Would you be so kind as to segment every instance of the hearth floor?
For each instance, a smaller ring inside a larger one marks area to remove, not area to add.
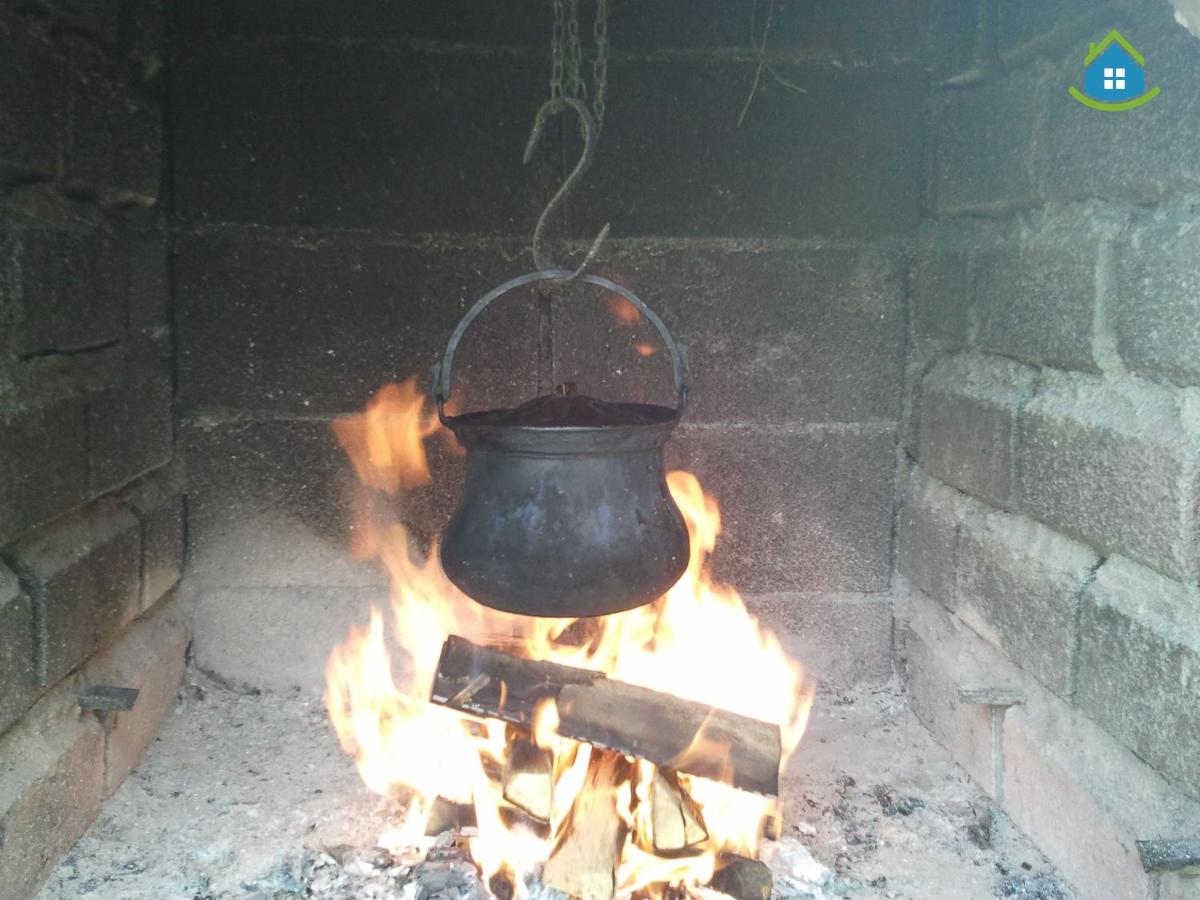
[[[362,786],[351,762],[341,753],[320,703],[294,695],[237,693],[194,675],[141,766],[124,782],[82,839],[52,874],[39,899],[141,900],[333,896],[304,883],[302,859],[369,859],[375,839],[397,818],[401,803],[374,796]],[[888,688],[818,696],[808,731],[784,778],[785,828],[838,876],[827,896],[866,898],[1074,898],[1038,851],[999,815],[914,718],[901,691]],[[335,896],[380,896],[364,889]]]

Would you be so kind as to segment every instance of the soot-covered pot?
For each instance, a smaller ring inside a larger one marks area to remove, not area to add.
[[[436,374],[438,414],[467,452],[467,474],[461,501],[442,539],[440,560],[449,579],[469,596],[487,606],[517,614],[557,617],[597,616],[625,610],[657,600],[682,574],[688,562],[689,542],[685,521],[668,490],[662,449],[684,412],[687,396],[687,360],[658,316],[629,290],[600,276],[584,275],[577,280],[612,291],[630,302],[656,327],[671,352],[677,399],[676,408],[640,403],[613,403],[580,396],[544,396],[517,407],[446,416],[444,406],[450,392],[453,355],[466,329],[490,302],[520,285],[569,278],[569,270],[548,270],[520,276],[490,291],[473,306],[456,327]]]

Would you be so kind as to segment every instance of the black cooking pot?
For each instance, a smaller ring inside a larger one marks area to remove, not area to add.
[[[522,275],[488,292],[466,314],[453,333],[436,374],[436,399],[440,418],[467,451],[467,474],[461,501],[443,537],[440,553],[443,569],[452,582],[479,603],[511,613],[556,617],[587,617],[622,611],[657,600],[681,576],[688,562],[689,540],[685,523],[666,486],[662,448],[684,412],[688,389],[686,356],[657,315],[629,290],[605,278],[587,274],[577,280],[612,291],[632,303],[657,329],[671,353],[678,406],[608,402],[573,396],[544,396],[520,407],[446,416],[454,353],[465,331],[489,303],[516,287],[540,281],[561,281],[573,274],[566,270],[548,270]]]

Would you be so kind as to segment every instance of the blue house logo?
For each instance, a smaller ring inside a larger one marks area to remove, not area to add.
[[[1086,106],[1103,111],[1121,111],[1131,109],[1146,103],[1159,93],[1159,86],[1146,91],[1145,58],[1114,28],[1099,44],[1090,44],[1084,63],[1085,68],[1083,93],[1073,86],[1069,88],[1071,95]]]

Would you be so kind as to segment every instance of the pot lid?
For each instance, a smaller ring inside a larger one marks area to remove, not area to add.
[[[612,402],[582,395],[554,395],[541,396],[516,407],[495,409],[465,414],[451,418],[451,422],[495,427],[552,429],[563,428],[605,428],[660,424],[678,417],[675,409],[659,405],[625,402]]]

